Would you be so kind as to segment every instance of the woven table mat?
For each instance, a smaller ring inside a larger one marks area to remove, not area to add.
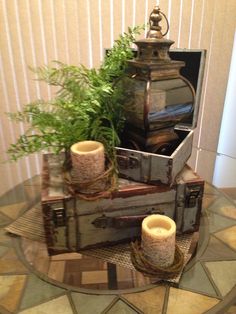
[[[44,230],[43,219],[41,210],[40,205],[32,208],[25,213],[11,224],[4,229],[13,234],[24,237],[28,239],[41,242],[46,243],[46,239]],[[135,270],[130,257],[130,244],[126,243],[124,244],[120,244],[93,249],[85,250],[81,252],[82,254],[101,259],[106,262],[112,263],[120,266]],[[184,263],[183,268],[187,263],[193,254],[193,250],[195,247],[194,242],[196,245],[196,234],[184,234],[176,237],[176,242],[180,249],[184,255]],[[180,273],[166,280],[166,281],[174,283],[178,283],[180,279],[183,270]],[[153,281],[157,281],[159,278],[152,278]]]

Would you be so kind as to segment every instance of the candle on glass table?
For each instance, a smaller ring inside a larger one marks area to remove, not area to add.
[[[142,249],[145,256],[148,260],[157,266],[162,267],[167,267],[173,264],[175,253],[175,246],[176,226],[175,222],[170,218],[166,216],[154,214],[147,217],[143,220],[142,225]]]

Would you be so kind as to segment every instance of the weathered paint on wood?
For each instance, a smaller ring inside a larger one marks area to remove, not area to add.
[[[97,213],[86,215],[78,215],[78,229],[80,234],[79,245],[80,248],[83,248],[101,243],[115,242],[127,239],[131,239],[136,237],[140,235],[140,228],[141,224],[137,227],[122,228],[108,227],[103,228],[95,227],[93,222],[98,218],[115,217],[129,216],[129,217],[146,214],[147,215],[151,213],[162,213],[169,216],[174,219],[175,204],[174,200],[173,202],[153,205],[149,205],[137,206],[121,209],[114,211],[103,211],[103,213]]]
[[[172,166],[170,175],[171,175],[170,181],[169,184],[172,184],[174,181],[177,175],[181,172],[190,156],[192,151],[192,145],[194,132],[193,131],[189,131],[188,134],[181,143],[171,156],[172,160]]]
[[[128,158],[131,162],[127,162],[127,167],[121,166],[119,168],[119,173],[122,177],[140,182],[151,184],[157,184],[161,183],[169,185],[173,184],[175,179],[177,175],[183,168],[190,156],[192,151],[193,131],[187,130],[176,130],[177,133],[181,133],[182,141],[170,156],[168,156],[140,151],[123,148],[117,148],[117,155]]]
[[[69,252],[76,251],[90,247],[102,246],[111,243],[116,243],[120,241],[126,241],[139,236],[141,231],[141,223],[140,216],[148,215],[152,213],[159,213],[167,215],[176,221],[177,227],[177,233],[193,232],[198,230],[199,226],[204,181],[186,165],[183,170],[177,177],[172,188],[162,184],[156,185],[149,185],[124,179],[120,179],[119,184],[119,189],[104,198],[99,199],[95,201],[87,201],[78,196],[69,195],[67,191],[66,186],[62,179],[60,188],[62,195],[58,196],[58,190],[54,188],[54,184],[58,188],[58,183],[54,177],[57,172],[49,170],[50,161],[48,164],[49,156],[45,156],[44,161],[43,187],[47,187],[42,192],[42,207],[44,219],[45,229],[49,254],[57,254],[63,252]],[[61,164],[57,165],[61,170]],[[54,198],[54,193],[57,194]]]

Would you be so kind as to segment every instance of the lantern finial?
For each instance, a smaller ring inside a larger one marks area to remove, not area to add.
[[[153,10],[150,15],[149,19],[150,29],[147,34],[147,38],[153,38],[160,39],[164,37],[167,33],[169,29],[169,23],[165,14],[160,10],[159,6],[155,6]],[[163,35],[162,32],[161,33],[162,27],[158,24],[161,22],[162,18],[162,15],[165,19],[167,24],[167,29],[165,33]]]
[[[170,46],[175,42],[171,40],[163,37],[167,34],[169,28],[169,24],[166,15],[160,10],[159,6],[155,6],[153,10],[150,15],[149,20],[150,28],[145,39],[142,39],[135,42],[138,48],[137,56],[136,60],[144,62],[160,63],[161,62],[170,62],[171,60],[169,56],[169,50]],[[162,33],[162,28],[159,24],[164,16],[167,26],[165,33]]]

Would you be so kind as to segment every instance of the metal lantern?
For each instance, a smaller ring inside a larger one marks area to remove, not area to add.
[[[124,89],[126,92],[125,111],[126,119],[125,137],[124,142],[125,147],[160,154],[168,154],[180,140],[174,129],[177,124],[188,120],[193,111],[195,94],[194,89],[188,80],[180,75],[180,69],[185,66],[185,62],[171,60],[169,54],[169,50],[174,41],[164,38],[169,29],[169,24],[167,18],[157,5],[150,15],[150,28],[145,39],[139,40],[135,42],[138,48],[136,58],[129,61],[129,74],[124,81]],[[163,15],[167,23],[167,31],[162,35],[160,23]]]

